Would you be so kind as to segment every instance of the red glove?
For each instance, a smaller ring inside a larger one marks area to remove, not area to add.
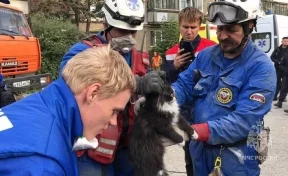
[[[203,123],[201,124],[196,124],[192,125],[192,127],[194,130],[193,139],[199,141],[207,142],[210,136],[210,133],[208,123]]]

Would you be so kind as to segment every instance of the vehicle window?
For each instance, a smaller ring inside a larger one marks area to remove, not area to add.
[[[26,20],[25,19],[23,14],[17,11],[1,7],[0,8],[0,34],[3,33],[7,33],[10,35],[15,35],[15,36],[19,35],[32,36],[28,25]]]
[[[270,51],[271,47],[271,33],[269,32],[265,32],[267,33],[255,33],[251,34],[252,38],[252,40],[255,44],[257,46],[261,49],[266,53],[268,53]]]

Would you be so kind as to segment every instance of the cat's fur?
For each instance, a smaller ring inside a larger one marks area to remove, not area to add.
[[[135,168],[135,176],[154,176],[161,175],[165,176],[168,175],[164,168],[163,155],[164,157],[165,148],[162,142],[162,138],[163,136],[170,139],[176,143],[180,143],[183,142],[183,138],[173,129],[172,125],[176,125],[187,133],[190,138],[193,135],[194,131],[190,125],[186,122],[184,118],[180,116],[179,109],[178,105],[174,96],[173,91],[169,85],[165,86],[163,94],[153,94],[145,95],[146,101],[139,111],[134,123],[131,133],[129,148],[129,155],[132,162]]]

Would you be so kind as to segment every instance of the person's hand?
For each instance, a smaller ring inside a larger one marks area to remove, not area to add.
[[[134,108],[134,112],[137,117],[139,111],[143,105],[144,105],[146,100],[145,97],[142,97],[138,99],[135,103]]]
[[[192,54],[194,53],[188,52],[181,55],[181,52],[185,51],[184,50],[184,48],[179,50],[178,51],[174,59],[174,63],[173,63],[176,70],[178,70],[182,67],[189,62],[189,57],[190,59],[193,55]]]
[[[163,89],[164,85],[164,81],[163,78],[165,78],[165,72],[163,71],[158,72],[156,71],[152,71],[141,77],[137,76],[135,76],[136,80],[136,85],[137,83],[136,89],[136,93],[139,94],[146,95],[144,94],[157,93],[161,93]]]

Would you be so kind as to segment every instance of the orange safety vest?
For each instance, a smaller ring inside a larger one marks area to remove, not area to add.
[[[160,55],[159,55],[155,57],[154,55],[153,60],[153,66],[157,68],[158,66],[159,68],[162,62],[162,59]]]
[[[94,160],[101,163],[105,164],[109,164],[113,162],[117,148],[119,144],[121,133],[125,132],[123,141],[123,145],[127,146],[129,142],[129,138],[128,137],[131,131],[132,126],[135,118],[134,109],[134,103],[138,98],[135,94],[130,100],[127,106],[128,113],[126,114],[123,112],[120,113],[117,118],[117,126],[113,126],[109,125],[107,129],[102,132],[102,134],[95,136],[98,140],[99,144],[96,149],[88,149],[88,156]],[[146,74],[146,68],[149,64],[149,57],[148,53],[144,52],[144,53],[138,51],[134,48],[132,48],[132,72],[136,75],[142,76],[142,75]],[[97,47],[105,45],[101,41],[97,36],[93,36],[83,40],[82,43],[84,43],[91,47]],[[82,156],[86,150],[76,152],[78,157]],[[124,130],[123,128],[129,128]]]

